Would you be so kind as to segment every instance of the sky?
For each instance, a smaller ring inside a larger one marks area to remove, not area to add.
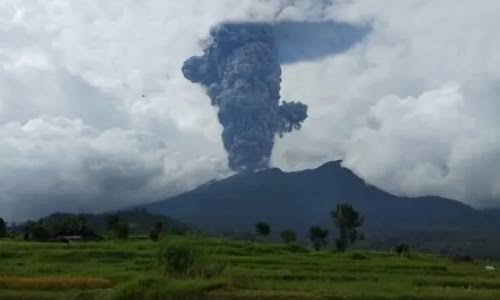
[[[103,1],[95,0],[12,0],[0,2],[0,215],[9,220],[35,218],[54,211],[102,211],[163,199],[193,188],[207,181],[231,176],[221,140],[216,108],[212,106],[202,87],[183,78],[181,67],[186,58],[202,53],[210,28],[224,22],[339,22],[371,29],[356,44],[339,52],[307,60],[296,60],[283,65],[281,98],[303,102],[309,106],[308,117],[301,130],[277,139],[271,160],[272,166],[291,171],[314,168],[330,160],[343,159],[343,164],[369,183],[396,194],[409,196],[436,195],[455,199],[478,208],[500,206],[500,67],[499,2],[494,0],[404,0],[334,0],[186,0],[180,1],[146,0]]]

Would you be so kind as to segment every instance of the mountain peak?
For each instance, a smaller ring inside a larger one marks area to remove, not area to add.
[[[472,228],[491,231],[493,219],[456,201],[437,197],[412,198],[395,196],[368,184],[348,169],[342,166],[340,161],[331,161],[315,169],[287,173],[275,168],[252,173],[240,174],[202,186],[180,195],[141,207],[156,213],[164,214],[200,228],[208,233],[245,232],[252,232],[255,223],[260,221],[269,222],[276,232],[288,228],[294,229],[300,234],[306,235],[308,228],[313,225],[332,227],[330,213],[338,203],[350,203],[366,217],[365,232],[379,235],[389,235],[395,231],[458,230],[468,230]]]

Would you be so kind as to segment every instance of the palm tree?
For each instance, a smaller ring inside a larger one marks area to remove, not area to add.
[[[363,239],[363,235],[357,229],[362,226],[364,219],[359,212],[354,209],[351,204],[338,204],[335,211],[332,212],[331,215],[334,221],[336,227],[339,233],[339,237],[336,241],[336,246],[338,251],[344,252],[349,246],[359,240]]]

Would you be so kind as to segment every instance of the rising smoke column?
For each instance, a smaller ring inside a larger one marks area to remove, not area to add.
[[[185,77],[192,82],[201,84],[207,88],[207,93],[213,105],[219,107],[218,116],[219,122],[223,127],[222,138],[224,146],[228,154],[229,167],[236,172],[253,171],[269,167],[269,161],[272,151],[276,134],[281,136],[285,133],[301,127],[301,123],[307,118],[307,106],[298,102],[280,102],[281,67],[278,58],[278,53],[272,26],[264,23],[246,23],[242,24],[224,24],[210,31],[211,43],[204,51],[204,55],[192,57],[185,62],[182,70]]]

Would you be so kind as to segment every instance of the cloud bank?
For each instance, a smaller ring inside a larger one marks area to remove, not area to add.
[[[467,1],[463,0],[422,2],[417,0],[361,1],[283,1],[229,0],[197,1],[124,0],[119,3],[96,1],[37,1],[15,0],[0,2],[0,214],[10,219],[35,217],[55,209],[71,211],[108,209],[163,198],[193,187],[207,180],[228,176],[227,159],[219,139],[222,129],[216,119],[217,110],[211,106],[202,88],[194,86],[182,76],[181,67],[187,57],[202,54],[210,28],[222,22],[234,21],[271,22],[292,20],[313,22],[334,21],[372,28],[360,42],[333,55],[320,55],[307,62],[293,61],[296,54],[289,53],[293,63],[283,66],[281,96],[285,99],[299,99],[307,104],[309,117],[302,130],[287,135],[277,142],[271,160],[272,165],[288,170],[314,167],[331,159],[344,159],[344,164],[369,182],[396,193],[406,195],[434,194],[452,197],[479,207],[500,204],[500,125],[498,121],[500,80],[500,36],[495,34],[500,22],[496,16],[500,3],[492,0]]]
[[[0,209],[4,215],[13,215],[19,218],[30,218],[36,208],[36,214],[48,214],[55,209],[65,211],[86,211],[110,209],[120,206],[129,206],[140,201],[159,199],[169,194],[181,192],[211,178],[219,172],[223,173],[226,169],[223,164],[203,156],[194,159],[183,153],[170,150],[161,137],[145,132],[115,128],[101,131],[84,123],[80,120],[61,117],[42,116],[23,124],[12,122],[0,127],[0,138],[3,142],[0,146],[0,164],[3,170],[0,174],[3,196]]]

